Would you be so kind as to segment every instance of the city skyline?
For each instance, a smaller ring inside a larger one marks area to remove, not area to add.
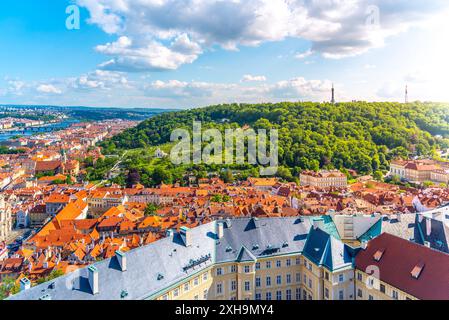
[[[394,5],[386,1],[264,1],[260,0],[211,2],[207,1],[184,1],[182,6],[177,1],[77,0],[54,3],[49,1],[15,3],[7,0],[0,4],[0,28],[4,50],[0,54],[0,104],[78,105],[106,107],[188,108],[229,102],[330,101],[332,83],[335,87],[335,101],[404,101],[404,90],[408,85],[408,100],[449,102],[449,95],[444,87],[448,66],[449,45],[443,40],[449,25],[445,18],[449,10],[449,5],[445,1],[417,2],[396,1]],[[80,20],[76,21],[78,8]]]

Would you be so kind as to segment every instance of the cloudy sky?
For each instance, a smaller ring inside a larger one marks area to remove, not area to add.
[[[227,102],[308,101],[330,100],[330,87],[335,83],[337,100],[403,101],[405,86],[409,87],[410,100],[449,101],[448,79],[449,75],[449,2],[444,0],[229,0],[41,0],[1,0],[0,8],[0,103],[102,106],[187,108]]]

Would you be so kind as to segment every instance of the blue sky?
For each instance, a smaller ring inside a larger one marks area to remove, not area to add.
[[[243,1],[181,0],[81,0],[65,1],[2,0],[0,4],[0,103],[105,106],[186,108],[226,102],[294,101],[302,100],[321,101],[329,100],[330,87],[335,84],[338,100],[403,101],[405,84],[409,86],[410,100],[449,101],[449,92],[446,88],[449,50],[447,36],[449,25],[446,18],[449,8],[447,1],[327,0],[247,0]],[[80,29],[71,31],[66,28],[66,7],[75,4],[80,11]]]

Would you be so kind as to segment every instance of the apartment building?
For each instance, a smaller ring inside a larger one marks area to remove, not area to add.
[[[308,186],[320,188],[338,187],[339,188],[347,187],[347,176],[338,170],[322,170],[318,172],[312,171],[305,171],[300,174],[300,186]]]
[[[449,255],[409,241],[385,233],[363,245],[355,260],[355,269],[356,279],[355,283],[357,300],[449,300],[449,273],[447,267],[449,263]]]
[[[449,171],[447,165],[438,162],[433,160],[393,160],[390,165],[390,174],[397,176],[405,180],[418,183],[422,183],[426,181],[432,181],[436,183],[449,183]]]
[[[121,190],[111,192],[107,191],[96,191],[91,194],[87,199],[87,203],[89,207],[89,214],[94,217],[98,218],[107,211],[112,208],[122,205],[128,201],[128,198],[126,194],[123,194]]]

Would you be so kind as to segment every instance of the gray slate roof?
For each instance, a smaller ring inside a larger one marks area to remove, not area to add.
[[[298,218],[265,218],[259,219],[246,218],[229,221],[225,224],[223,239],[217,239],[216,230],[216,221],[191,229],[192,237],[192,245],[188,247],[184,246],[184,241],[178,233],[143,247],[135,249],[126,253],[127,265],[127,270],[122,272],[116,257],[111,258],[94,264],[98,271],[99,283],[99,293],[93,296],[88,279],[88,269],[84,268],[51,281],[31,288],[11,297],[10,300],[36,300],[41,299],[64,300],[102,300],[143,299],[148,298],[174,285],[188,277],[192,276],[218,262],[255,260],[253,258],[271,255],[286,254],[302,252],[310,226],[308,220],[303,221]],[[193,261],[209,255],[210,259],[193,268],[183,269]]]

